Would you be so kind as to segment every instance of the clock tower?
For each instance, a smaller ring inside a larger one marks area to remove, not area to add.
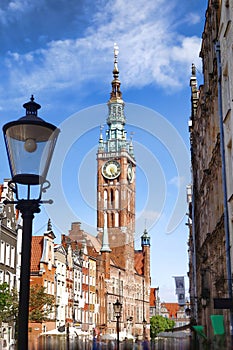
[[[104,226],[107,230],[110,248],[113,252],[117,250],[119,256],[119,248],[122,253],[126,245],[133,247],[134,243],[135,223],[135,171],[136,165],[133,148],[132,140],[128,140],[125,128],[126,119],[124,113],[124,103],[120,89],[120,85],[118,65],[118,48],[115,43],[114,48],[114,63],[112,89],[108,103],[108,111],[106,137],[103,139],[103,131],[101,127],[97,156],[97,226],[99,239],[103,236]]]

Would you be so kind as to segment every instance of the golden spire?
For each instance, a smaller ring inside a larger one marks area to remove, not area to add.
[[[121,84],[119,79],[119,75],[118,64],[117,66],[118,60],[119,48],[117,44],[115,42],[114,45],[114,61],[113,78],[114,78],[112,82],[112,90],[111,94],[110,101],[112,100],[121,99],[122,95],[121,91],[120,90],[120,86]]]
[[[118,65],[117,67],[118,60],[119,48],[117,44],[115,42],[114,44],[114,63],[113,76],[116,80],[118,78],[119,74]]]

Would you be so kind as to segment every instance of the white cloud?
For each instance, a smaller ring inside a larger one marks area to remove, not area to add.
[[[178,46],[174,46],[172,49],[172,56],[174,60],[178,62],[183,63],[191,62],[196,64],[196,65],[200,64],[200,60],[198,56],[197,57],[197,53],[199,53],[201,46],[201,39],[195,36],[191,37],[182,37],[180,41],[180,45]]]
[[[25,0],[13,0],[15,1],[11,1],[8,6],[9,10],[16,11],[24,11],[25,7],[27,7],[29,5],[29,1]]]
[[[200,15],[196,13],[191,13],[187,18],[187,22],[191,24],[195,24],[200,23]]]
[[[85,34],[82,38],[65,40],[59,40],[48,43],[46,49],[41,49],[22,55],[13,52],[7,57],[7,62],[14,85],[18,83],[20,89],[25,92],[28,86],[33,90],[33,84],[38,89],[54,88],[61,89],[71,86],[81,87],[85,83],[105,77],[109,72],[106,68],[106,64],[112,67],[113,55],[113,43],[117,42],[120,48],[119,65],[122,80],[125,89],[129,86],[142,87],[149,84],[155,84],[167,88],[173,89],[187,84],[187,78],[190,74],[190,67],[193,62],[200,66],[199,54],[200,46],[200,39],[196,37],[181,37],[174,29],[172,25],[174,13],[165,0],[151,1],[116,0],[107,2],[101,2],[99,9],[93,17],[92,26],[87,28]],[[19,6],[20,1],[11,2],[13,8]],[[23,9],[28,0],[24,0],[22,4]],[[30,60],[30,66],[27,65]]]
[[[173,177],[173,178],[169,180],[168,184],[171,185],[173,185],[177,187],[178,189],[184,186],[185,186],[186,179],[185,178],[185,177],[180,176],[177,176]]]
[[[39,5],[37,1],[25,0],[12,0],[4,6],[4,2],[0,4],[0,23],[4,25],[6,25],[14,21],[16,19],[14,18],[19,18],[27,13],[28,13],[36,7],[43,6],[44,2],[44,0],[40,0],[40,1]],[[26,16],[21,20],[27,20]]]

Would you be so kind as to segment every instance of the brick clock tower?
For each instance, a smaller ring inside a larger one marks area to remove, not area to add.
[[[125,267],[127,261],[123,261],[121,254],[124,254],[125,257],[134,254],[135,213],[135,171],[136,165],[133,148],[132,140],[128,140],[125,128],[126,119],[124,113],[124,103],[120,89],[120,85],[118,65],[118,48],[115,43],[114,48],[114,63],[112,89],[108,103],[108,115],[107,122],[106,139],[104,140],[101,129],[97,154],[97,227],[99,239],[102,239],[104,227],[107,229],[110,248],[121,265]]]

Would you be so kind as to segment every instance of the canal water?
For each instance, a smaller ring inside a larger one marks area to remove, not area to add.
[[[41,337],[36,340],[34,344],[30,344],[30,350],[115,350],[117,349],[115,341],[103,341],[93,345],[93,342],[87,339],[80,339],[76,338],[70,339],[65,336],[47,336],[45,337]],[[152,343],[153,342],[149,343],[149,350],[183,350],[198,349],[191,346],[189,338],[175,339],[177,338],[161,338]],[[120,342],[120,350],[144,350],[142,343],[138,343],[137,349],[132,341],[127,343],[123,342]]]

